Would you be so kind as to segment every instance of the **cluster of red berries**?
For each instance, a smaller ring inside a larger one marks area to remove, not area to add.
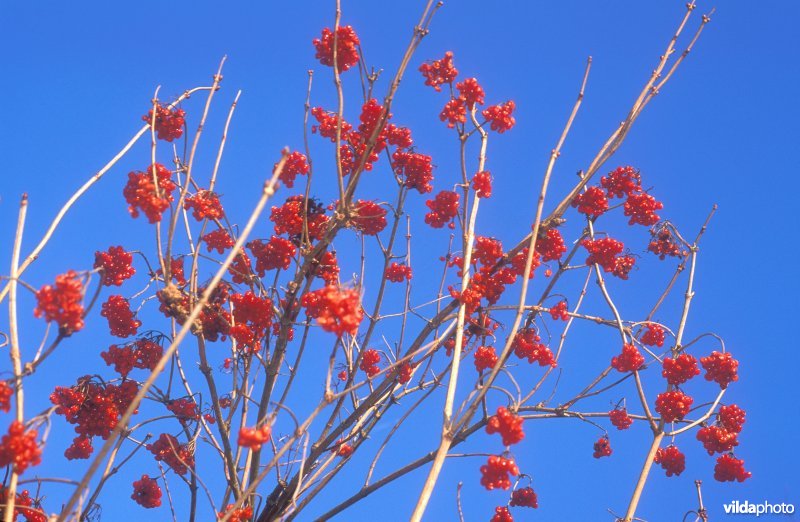
[[[163,461],[179,475],[185,475],[189,468],[194,468],[194,455],[192,450],[188,444],[180,444],[177,438],[169,434],[162,433],[156,442],[146,445],[146,449],[154,455],[157,461]]]
[[[95,259],[94,268],[101,270],[102,284],[106,286],[121,286],[124,281],[130,278],[135,274],[135,270],[132,266],[132,262],[133,258],[132,254],[126,251],[120,246],[111,246],[107,252],[97,251],[95,254]]]
[[[264,443],[270,440],[271,432],[271,426],[266,424],[259,427],[255,427],[251,428],[245,427],[240,428],[238,436],[238,446],[249,448],[253,451],[259,451]]]
[[[103,303],[100,315],[108,320],[108,324],[112,335],[123,338],[135,335],[141,325],[141,321],[135,318],[134,312],[130,309],[130,305],[127,299],[120,295],[112,295]]]
[[[674,236],[671,230],[666,226],[651,229],[651,234],[652,238],[648,246],[648,251],[658,255],[662,261],[668,256],[673,257],[683,257],[687,254],[682,249],[678,241]]]
[[[489,434],[500,433],[504,446],[508,446],[518,443],[523,439],[525,435],[522,428],[523,418],[511,412],[506,408],[501,406],[497,408],[496,413],[487,420],[486,431]]]
[[[549,228],[537,238],[536,251],[541,254],[543,262],[559,260],[567,250],[561,233],[556,228]]]
[[[639,370],[646,361],[634,344],[624,344],[621,354],[612,358],[611,366],[618,371],[624,373]]]
[[[472,179],[472,187],[476,192],[476,196],[479,198],[489,198],[492,194],[492,177],[490,171],[480,171],[475,174]]]
[[[308,231],[309,238],[315,240],[321,239],[323,235],[329,218],[325,214],[325,208],[314,199],[307,199],[301,195],[289,196],[283,205],[279,207],[273,206],[271,210],[270,220],[274,223],[275,234],[287,234],[292,241],[299,244],[304,231],[304,220]]]
[[[114,370],[121,375],[124,379],[133,368],[153,370],[163,354],[163,349],[159,344],[149,339],[140,339],[132,343],[121,347],[116,345],[111,345],[106,352],[101,352],[101,356],[108,366],[114,365]]]
[[[73,443],[65,450],[64,455],[68,460],[83,459],[88,459],[93,452],[93,448],[90,437],[82,436],[78,436],[73,439]]]
[[[325,251],[319,258],[314,260],[311,271],[316,277],[322,279],[326,285],[336,285],[338,281],[338,277],[340,270],[335,251]]]
[[[598,187],[588,187],[586,191],[575,196],[571,203],[572,207],[577,207],[579,212],[591,218],[595,218],[605,213],[608,209],[608,200],[603,190]]]
[[[0,381],[0,411],[9,412],[11,405],[11,398],[14,393],[14,389],[5,381]]]
[[[514,490],[512,493],[509,505],[516,507],[523,507],[538,508],[538,501],[537,496],[532,487],[528,486],[527,487]]]
[[[180,286],[186,285],[187,281],[185,277],[184,266],[184,261],[182,257],[178,256],[176,257],[171,257],[169,264],[170,279]],[[163,271],[159,268],[156,273],[159,276],[163,277]]]
[[[501,133],[511,129],[515,124],[515,119],[512,115],[515,108],[515,104],[512,100],[505,103],[491,106],[482,111],[482,114],[489,124],[492,130]]]
[[[657,324],[653,323],[647,323],[646,330],[642,335],[640,339],[643,345],[662,347],[665,340],[665,333],[664,328]]]
[[[250,284],[254,281],[252,263],[246,252],[241,248],[239,252],[234,258],[228,269],[228,273],[231,277],[234,284]]]
[[[514,522],[513,518],[508,507],[506,506],[499,506],[495,508],[495,512],[494,516],[490,520],[490,522]]]
[[[411,280],[412,276],[412,271],[411,267],[404,264],[400,264],[396,262],[392,262],[387,268],[385,272],[385,277],[388,281],[395,282],[401,282],[405,280]]]
[[[476,104],[483,106],[485,97],[485,92],[478,82],[476,78],[469,78],[456,84],[459,94],[459,98],[463,100],[467,108],[471,110]]]
[[[31,497],[29,490],[24,490],[14,495],[15,499],[12,520],[18,521],[20,515],[24,518],[26,522],[47,522],[48,518],[43,511],[39,500]],[[8,502],[7,499],[8,494],[5,486],[0,484],[0,516],[5,516],[5,508]]]
[[[128,205],[129,212],[133,218],[137,218],[142,211],[151,224],[160,221],[163,213],[173,200],[172,192],[178,187],[171,179],[172,173],[167,168],[160,164],[156,163],[145,172],[129,172],[128,181],[123,190],[123,195]]]
[[[701,363],[706,372],[705,379],[709,381],[713,381],[719,384],[723,390],[732,382],[738,380],[738,376],[737,371],[739,362],[728,352],[721,353],[717,351],[713,351],[710,356],[701,358]]]
[[[684,383],[700,373],[696,360],[693,356],[683,353],[674,358],[668,357],[663,360],[662,367],[663,365],[662,375],[670,385],[676,386]]]
[[[585,261],[587,265],[597,264],[601,266],[605,272],[608,272],[624,280],[628,279],[628,275],[636,260],[631,256],[618,256],[624,250],[624,245],[619,241],[609,238],[602,238],[598,239],[585,239],[580,243],[590,254]]]
[[[358,200],[353,208],[354,214],[352,221],[354,228],[365,235],[376,235],[384,229],[387,224],[386,217],[387,211],[380,205],[372,201]]]
[[[84,327],[83,317],[84,313],[82,302],[83,295],[81,280],[75,271],[71,270],[56,277],[55,285],[45,285],[36,293],[37,305],[34,310],[34,317],[43,317],[48,322],[55,322],[59,327],[59,335],[68,336]]]
[[[308,315],[316,319],[318,323],[325,331],[335,333],[340,337],[345,333],[355,335],[363,318],[363,310],[361,306],[361,299],[357,290],[351,289],[342,289],[329,285],[321,289],[305,294],[301,299],[301,305],[306,308]]]
[[[674,390],[661,393],[657,396],[655,410],[660,414],[663,421],[667,423],[674,422],[683,419],[689,412],[694,399],[679,390]]]
[[[286,156],[284,164],[279,176],[280,181],[284,183],[289,188],[293,188],[295,179],[299,175],[307,175],[310,170],[307,157],[302,152],[294,151]],[[277,168],[279,162],[275,164],[274,168]]]
[[[430,193],[433,188],[430,182],[433,180],[432,167],[432,157],[427,155],[399,150],[392,154],[392,166],[398,176],[404,177],[404,186],[410,189],[415,189],[421,194]]]
[[[168,401],[166,405],[167,409],[175,415],[177,419],[183,426],[187,426],[192,421],[200,420],[200,412],[197,403],[191,398],[182,398]]]
[[[714,471],[714,478],[720,482],[733,481],[743,482],[752,476],[752,473],[748,472],[744,469],[744,461],[740,459],[736,459],[733,455],[727,454],[718,457]]]
[[[646,226],[651,226],[656,224],[660,219],[655,212],[663,208],[663,204],[647,193],[640,193],[638,194],[630,194],[624,204],[624,216],[630,216],[629,225],[640,224]]]
[[[719,407],[718,418],[719,424],[728,430],[737,433],[741,432],[744,424],[746,414],[744,410],[734,404]]]
[[[360,41],[352,26],[339,26],[334,38],[334,33],[328,28],[324,28],[322,32],[321,38],[314,39],[312,43],[316,49],[316,54],[315,58],[319,60],[321,64],[328,66],[333,66],[334,62],[334,41],[336,45],[336,64],[338,71],[342,72],[346,71],[358,63],[359,59],[359,54],[358,50]]]
[[[628,196],[641,190],[641,178],[639,172],[631,166],[619,167],[606,176],[601,177],[600,185],[606,189],[609,198]]]
[[[202,236],[199,240],[206,244],[206,248],[208,252],[215,250],[220,254],[224,253],[227,249],[231,248],[235,245],[235,241],[225,229],[219,228]]]
[[[351,456],[354,451],[354,448],[346,442],[340,442],[336,448],[336,455],[340,457],[345,458]]]
[[[493,368],[497,362],[498,358],[494,346],[479,346],[474,353],[474,363],[477,371],[481,373],[485,370]]]
[[[442,122],[447,122],[447,128],[453,128],[459,123],[463,125],[466,121],[466,108],[463,100],[459,98],[451,98],[445,105],[440,114],[439,117]]]
[[[685,469],[685,456],[675,445],[670,445],[665,448],[659,448],[654,458],[654,462],[661,465],[661,467],[665,470],[668,477],[675,476],[679,476]]]
[[[541,367],[548,366],[555,367],[557,364],[555,357],[551,349],[542,343],[540,337],[533,328],[522,328],[517,333],[512,342],[512,346],[515,355],[521,359],[527,359],[529,363],[538,362]]]
[[[738,433],[731,431],[719,426],[705,426],[698,431],[696,436],[697,440],[701,442],[710,456],[716,453],[723,453],[731,451],[734,447],[738,446]]]
[[[479,263],[485,266],[490,266],[495,264],[499,259],[503,257],[503,247],[501,242],[495,238],[484,236],[476,236],[472,256],[473,265]]]
[[[633,420],[628,414],[626,408],[615,408],[609,412],[609,418],[611,423],[619,430],[624,430],[629,428],[632,424]]]
[[[187,198],[184,203],[184,209],[188,211],[191,210],[194,218],[198,221],[206,219],[216,220],[221,219],[224,215],[224,211],[218,196],[216,193],[207,190],[203,190]]]
[[[256,260],[255,270],[260,277],[264,277],[265,273],[270,270],[279,269],[288,269],[296,253],[296,246],[290,240],[273,235],[270,240],[265,243],[260,240],[254,240],[248,243],[247,245]]]
[[[185,124],[185,111],[177,108],[169,109],[169,107],[158,104],[156,108],[155,121],[154,129],[157,134],[158,139],[164,140],[170,142],[181,137],[183,133]],[[145,115],[141,117],[149,126],[153,121],[153,112],[152,109]]]
[[[147,509],[154,508],[161,506],[161,502],[162,492],[155,479],[151,479],[148,474],[143,474],[140,480],[133,482],[133,493],[131,497],[136,503]]]
[[[413,372],[417,365],[417,363],[404,362],[397,369],[397,379],[400,384],[407,384],[411,379]]]
[[[567,302],[564,300],[560,301],[549,309],[549,312],[554,320],[559,320],[567,321],[569,318],[567,306]]]
[[[236,340],[241,349],[245,348],[252,352],[257,351],[260,342],[267,334],[272,324],[273,308],[273,302],[267,297],[259,297],[250,290],[243,294],[232,294],[230,299],[233,310],[232,317],[236,324],[229,329],[229,335]]]
[[[339,125],[339,119],[337,114],[326,111],[321,107],[315,107],[311,109],[311,113],[317,121],[318,125],[312,126],[312,132],[318,133],[323,137],[328,138],[331,142],[335,142],[337,128],[341,126],[341,136],[346,136],[352,129],[352,125],[343,120]]]
[[[609,437],[606,435],[604,435],[595,442],[593,446],[593,457],[597,459],[604,457],[610,456],[613,452],[610,443]]]
[[[480,483],[488,490],[499,489],[508,490],[511,486],[510,476],[515,476],[519,475],[519,470],[513,458],[507,458],[500,455],[493,455],[488,458],[487,464],[481,466],[480,471],[482,475]]]
[[[453,191],[442,191],[435,195],[434,199],[426,201],[425,204],[431,211],[424,216],[425,223],[434,228],[441,228],[447,224],[449,228],[453,229],[455,225],[452,220],[458,215],[460,195]]]
[[[139,389],[138,384],[131,380],[126,380],[117,385],[104,382],[95,382],[91,376],[85,376],[78,379],[77,383],[71,387],[56,387],[50,397],[50,402],[56,406],[55,414],[63,416],[68,423],[75,425],[75,432],[84,437],[91,437],[98,436],[105,439],[109,436],[120,418],[130,405]]]
[[[248,506],[236,509],[234,509],[234,504],[230,504],[226,506],[225,511],[218,514],[218,520],[226,519],[230,522],[250,522],[253,517],[253,511],[252,507]]]
[[[27,430],[24,424],[14,419],[8,427],[8,433],[1,438],[0,443],[0,467],[13,466],[13,471],[18,474],[22,474],[28,467],[37,465],[41,463],[41,455],[42,451],[37,442],[37,438],[38,434],[36,430]]]
[[[442,59],[424,63],[420,66],[419,70],[425,78],[425,85],[431,86],[437,91],[441,91],[441,85],[452,83],[458,74],[458,72],[453,65],[453,52],[447,51]]]
[[[378,364],[381,360],[381,355],[377,350],[369,348],[363,352],[359,368],[366,373],[368,377],[372,377],[380,372],[380,368]]]

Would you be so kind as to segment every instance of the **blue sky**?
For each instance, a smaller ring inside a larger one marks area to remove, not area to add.
[[[638,513],[648,520],[676,520],[694,504],[693,479],[704,480],[704,497],[712,519],[722,519],[722,504],[734,499],[800,503],[796,481],[798,409],[796,398],[797,344],[793,329],[799,285],[795,267],[798,206],[793,183],[800,116],[796,101],[798,47],[794,25],[800,13],[796,2],[781,1],[765,6],[735,0],[721,3],[693,53],[645,113],[608,167],[629,163],[641,169],[646,184],[665,205],[664,215],[692,237],[714,203],[720,206],[702,243],[688,335],[716,331],[741,362],[740,377],[727,396],[749,412],[737,455],[744,458],[754,477],[744,484],[717,484],[713,479],[713,459],[703,454],[690,433],[677,443],[689,449],[687,471],[677,480],[653,472]],[[222,4],[202,1],[64,4],[9,1],[0,5],[0,33],[4,73],[0,141],[5,151],[0,187],[0,259],[8,259],[19,195],[25,191],[31,198],[24,250],[32,248],[60,204],[134,134],[158,84],[163,100],[208,81],[223,54],[228,56],[223,87],[210,118],[207,139],[198,159],[206,177],[226,111],[238,88],[242,90],[218,185],[233,219],[241,223],[281,146],[300,148],[307,69],[316,69],[312,105],[335,106],[330,70],[316,63],[311,40],[334,21],[332,1]],[[440,179],[455,179],[458,143],[437,117],[445,98],[424,87],[416,69],[422,61],[453,50],[462,77],[478,76],[490,103],[513,99],[517,105],[517,128],[490,141],[489,166],[495,177],[495,195],[485,207],[477,231],[514,244],[531,220],[533,199],[547,160],[573,102],[588,54],[594,61],[583,106],[557,166],[549,209],[567,190],[629,108],[683,13],[683,2],[488,2],[451,0],[436,15],[430,33],[417,52],[393,108],[396,121],[411,127],[420,149],[434,156]],[[527,440],[514,454],[534,476],[541,509],[517,519],[602,520],[622,511],[647,445],[646,427],[614,436],[612,459],[592,460],[591,445],[600,432],[584,423],[560,420],[527,424]],[[152,243],[146,223],[128,217],[120,191],[127,171],[147,165],[148,145],[141,142],[68,216],[59,233],[24,279],[37,288],[68,268],[89,268],[95,251],[120,242],[149,249]],[[382,94],[400,59],[423,2],[343,1],[343,22],[357,28],[368,62],[385,70],[377,89]],[[455,484],[463,480],[466,520],[487,520],[503,496],[478,486],[481,457],[448,462],[428,512],[430,520],[454,520]],[[48,391],[87,372],[108,336],[88,333],[70,340],[29,387],[30,409],[45,408]],[[424,476],[416,473],[349,511],[349,520],[370,520],[375,509],[392,505],[392,521],[406,518]],[[635,317],[658,294],[666,274],[646,264],[626,284],[613,283],[621,305]],[[436,267],[448,234],[416,224],[420,242],[412,247],[417,265]],[[72,470],[59,455],[69,440],[54,440],[39,471],[62,476]],[[104,511],[111,520],[132,509],[125,477],[120,477],[119,503],[109,496]],[[436,443],[432,438],[406,441],[406,452],[387,461],[385,472]],[[612,337],[599,339],[589,330],[575,333],[575,343],[604,343],[603,359],[614,351]],[[561,365],[579,376],[592,357],[578,350]],[[345,79],[352,122],[360,88],[353,74]],[[438,429],[437,403],[419,418],[434,436]],[[34,352],[41,330],[37,323],[24,329],[26,348]],[[482,435],[467,451],[497,451],[497,441]],[[425,282],[437,280],[432,270],[417,277],[419,302],[423,301]],[[363,476],[356,472],[335,485],[353,491]],[[191,129],[202,101],[199,96],[186,104]],[[331,156],[328,144],[317,138],[311,146],[316,156]],[[383,184],[377,172],[365,185],[377,198]],[[334,497],[326,494],[308,515],[322,513]],[[674,320],[680,298],[677,294],[663,320]],[[47,504],[52,510],[65,490],[53,490]],[[419,219],[423,198],[416,196],[410,207]],[[62,419],[56,419],[53,434],[65,433]],[[104,324],[96,317],[88,323],[100,332]],[[169,520],[163,508],[149,519]],[[700,1],[698,11],[708,12],[714,4]]]

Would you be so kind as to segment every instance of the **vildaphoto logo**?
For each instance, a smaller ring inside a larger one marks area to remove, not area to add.
[[[743,501],[735,500],[722,506],[726,514],[745,514],[758,516],[775,514],[779,515],[784,514],[792,514],[796,511],[794,504],[788,503],[777,503],[773,504],[766,501],[759,503],[752,503],[748,501]]]

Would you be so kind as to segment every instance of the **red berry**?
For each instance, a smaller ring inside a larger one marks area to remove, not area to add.
[[[126,251],[120,246],[111,246],[107,252],[97,251],[95,255],[94,269],[100,269],[103,285],[108,286],[114,285],[121,286],[124,281],[131,278],[135,274],[135,270],[132,266],[133,255]]]
[[[740,433],[745,421],[745,411],[734,404],[720,407],[718,415],[719,422],[726,430],[736,433]]]
[[[744,466],[744,461],[740,459],[736,459],[733,455],[727,454],[718,457],[714,472],[714,478],[720,482],[733,481],[742,482],[751,477],[752,473],[745,471]]]
[[[594,451],[593,453],[593,457],[598,459],[604,457],[610,456],[613,452],[613,451],[610,445],[610,441],[607,435],[604,435],[595,442],[593,446]]]
[[[194,468],[194,455],[188,444],[181,445],[175,437],[169,434],[162,433],[154,443],[146,445],[146,449],[154,455],[157,461],[163,461],[173,469],[178,475],[185,475],[189,468]]]
[[[562,300],[548,310],[554,320],[560,319],[566,322],[569,318],[567,307],[567,302],[564,300]]]
[[[653,323],[647,323],[646,330],[642,335],[640,339],[643,345],[662,347],[665,340],[665,334],[664,330],[660,325]]]
[[[339,26],[335,39],[333,32],[328,28],[324,28],[322,32],[321,38],[315,39],[312,42],[316,49],[316,54],[315,58],[319,60],[321,64],[328,66],[333,66],[334,54],[334,40],[336,40],[336,57],[337,67],[340,72],[346,71],[358,63],[359,59],[358,49],[360,41],[353,28],[349,26]]]
[[[538,501],[537,496],[533,489],[529,486],[513,491],[509,505],[517,507],[523,507],[538,508]]]
[[[57,276],[54,286],[45,285],[36,293],[37,305],[34,311],[35,318],[44,317],[48,323],[55,321],[59,327],[59,333],[63,336],[68,336],[84,327],[83,315],[84,311],[82,303],[83,293],[80,279],[75,271],[71,270],[64,274]]]
[[[624,344],[621,355],[612,357],[611,366],[618,371],[624,373],[639,370],[646,361],[634,344]]]
[[[377,203],[370,201],[358,200],[353,208],[354,214],[352,219],[354,227],[365,235],[376,235],[385,228],[387,224],[386,217],[387,211]]]
[[[448,128],[453,128],[459,123],[463,125],[466,121],[466,109],[463,98],[453,98],[446,103],[439,116],[440,120],[447,123]]]
[[[446,224],[450,223],[458,214],[460,197],[456,192],[450,191],[441,191],[431,200],[426,201],[425,204],[431,211],[425,215],[425,222],[434,228],[441,228]]]
[[[194,195],[187,198],[184,203],[184,209],[188,211],[191,210],[194,218],[198,221],[206,219],[216,220],[221,219],[224,215],[224,211],[220,202],[218,195],[211,191],[203,190]]]
[[[697,431],[696,439],[701,442],[710,456],[716,453],[724,453],[730,451],[738,445],[738,438],[736,432],[729,431],[724,428],[717,426],[706,426]]]
[[[509,101],[504,104],[493,105],[482,111],[482,115],[490,125],[492,130],[502,133],[512,128],[515,124],[515,119],[512,115],[515,108],[515,104],[513,101]]]
[[[732,382],[738,380],[737,370],[739,362],[728,352],[723,353],[715,351],[708,357],[701,358],[701,363],[706,372],[705,379],[709,381],[713,381],[718,383],[723,390]]]
[[[489,198],[492,194],[492,179],[490,171],[482,171],[474,174],[472,181],[472,187],[476,192],[476,196],[480,198]]]
[[[497,363],[498,359],[494,346],[481,346],[474,352],[474,363],[477,371],[481,373],[485,370],[493,368],[496,363]]]
[[[363,371],[370,377],[378,374],[381,370],[378,364],[381,360],[381,355],[376,349],[368,349],[363,352],[361,361],[359,368]]]
[[[487,419],[486,432],[489,434],[500,433],[504,446],[508,446],[520,442],[525,436],[522,428],[523,420],[521,417],[510,412],[504,407],[498,407],[495,414]]]
[[[511,487],[511,483],[509,475],[514,476],[519,475],[519,470],[513,459],[499,456],[489,456],[487,463],[480,468],[482,476],[480,483],[488,490],[492,490],[497,488],[507,490]]]
[[[136,319],[127,299],[120,295],[112,295],[102,305],[101,316],[107,318],[110,330],[112,335],[123,338],[136,335],[138,328],[142,324],[140,320]]]
[[[696,360],[693,356],[683,353],[673,359],[668,357],[663,360],[663,365],[662,376],[666,378],[668,383],[672,385],[678,385],[686,382],[700,373]]]
[[[146,508],[153,508],[161,506],[161,502],[162,492],[156,481],[145,474],[137,481],[132,482],[134,491],[131,497],[136,503]]]
[[[513,522],[513,518],[507,506],[499,506],[495,508],[495,512],[494,516],[490,520],[490,522]]]
[[[42,451],[38,444],[36,439],[38,434],[36,430],[26,430],[25,425],[15,419],[8,427],[8,433],[1,438],[0,443],[0,467],[12,465],[14,473],[21,474],[29,467],[41,464],[41,455]]]
[[[421,65],[419,70],[425,78],[425,84],[434,88],[437,92],[441,90],[441,85],[444,84],[452,83],[459,72],[453,67],[453,52],[447,51],[442,59],[428,62]]]
[[[598,187],[593,186],[586,189],[586,191],[575,196],[571,203],[571,207],[577,207],[579,212],[591,218],[595,218],[605,213],[608,209],[608,201],[604,192]]]
[[[624,216],[630,216],[629,225],[640,224],[646,226],[651,226],[657,223],[660,218],[654,213],[663,208],[663,204],[647,193],[642,193],[638,194],[630,194],[627,199],[624,205]]]
[[[628,196],[641,190],[641,181],[639,173],[632,167],[627,166],[623,167],[619,167],[607,175],[601,178],[601,186],[606,189],[609,198]]]
[[[290,240],[273,235],[267,243],[257,240],[250,241],[247,245],[256,260],[255,271],[263,278],[266,272],[275,269],[288,269],[296,253],[296,247]]]
[[[679,476],[685,469],[685,456],[675,445],[671,445],[665,448],[659,448],[654,458],[654,462],[661,465],[661,467],[665,470],[668,477],[674,476]]]
[[[628,414],[626,408],[616,408],[609,412],[609,418],[612,424],[619,430],[624,430],[629,428],[632,424],[633,420]]]
[[[393,262],[387,268],[385,273],[385,277],[388,281],[395,282],[401,282],[405,280],[410,280],[412,277],[412,271],[410,266]]]
[[[162,214],[173,200],[172,192],[178,187],[171,179],[172,173],[163,165],[156,163],[145,172],[129,172],[128,181],[123,191],[128,207],[129,212],[133,218],[138,218],[140,211],[144,213],[150,223],[155,223],[161,220]]]
[[[299,175],[306,175],[310,172],[310,167],[306,156],[300,152],[294,151],[286,156],[285,163],[278,178],[289,188],[293,188],[295,179]],[[279,162],[275,164],[274,168],[277,168]]]
[[[172,109],[157,103],[155,119],[155,129],[158,139],[164,140],[170,142],[181,137],[183,133],[185,124],[185,113],[182,109],[174,108]],[[153,109],[141,118],[150,125],[153,121]]]
[[[656,401],[656,410],[661,416],[663,421],[667,423],[683,419],[690,409],[693,402],[692,398],[680,391],[676,390],[662,393],[657,396]]]
[[[483,89],[479,84],[476,78],[469,78],[457,84],[456,87],[459,93],[459,97],[464,100],[467,107],[471,110],[476,104],[483,105],[484,101],[485,93]]]
[[[421,194],[430,193],[434,187],[429,183],[433,180],[432,167],[432,158],[427,155],[397,150],[392,156],[392,165],[398,176],[404,177],[404,186],[410,189],[415,189]]]
[[[259,427],[255,427],[251,428],[245,427],[240,428],[238,438],[238,446],[249,448],[253,451],[259,451],[264,443],[270,440],[271,432],[271,427],[266,424]]]
[[[363,317],[363,310],[361,306],[361,297],[357,290],[351,289],[342,289],[329,285],[319,290],[305,294],[301,299],[301,305],[306,308],[308,315],[316,319],[318,323],[325,331],[335,333],[340,337],[345,333],[355,335]]]

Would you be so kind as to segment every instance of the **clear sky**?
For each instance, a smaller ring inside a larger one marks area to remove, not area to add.
[[[713,481],[713,461],[690,433],[677,442],[687,450],[687,471],[679,478],[668,479],[655,469],[638,512],[649,521],[677,520],[694,505],[693,479],[704,480],[704,498],[712,520],[724,519],[722,504],[734,500],[800,503],[796,374],[799,364],[796,326],[798,204],[794,179],[800,117],[795,92],[800,75],[796,24],[800,3],[785,0],[767,3],[737,0],[721,2],[698,44],[666,88],[647,109],[609,166],[635,164],[679,228],[692,237],[714,203],[720,206],[701,245],[695,298],[688,327],[692,336],[713,330],[740,361],[740,378],[726,397],[749,412],[738,453],[754,476],[744,484],[721,484]],[[330,70],[316,63],[311,40],[333,22],[333,1],[270,2],[142,1],[132,2],[3,2],[0,6],[0,43],[3,64],[0,191],[0,259],[8,260],[19,198],[24,191],[31,197],[24,251],[31,249],[60,205],[137,131],[157,85],[165,101],[194,86],[208,83],[222,55],[228,55],[223,86],[210,119],[209,144],[216,142],[227,108],[239,88],[243,91],[224,158],[220,189],[233,220],[242,223],[281,147],[302,148],[302,119],[308,68],[316,71],[312,105],[335,106]],[[424,87],[416,68],[452,49],[463,77],[478,76],[491,103],[514,99],[518,126],[490,143],[490,167],[495,177],[495,195],[483,212],[478,231],[514,244],[531,221],[533,202],[545,164],[574,100],[588,54],[594,58],[585,100],[557,167],[550,193],[559,200],[628,110],[684,12],[683,2],[494,2],[451,0],[440,9],[407,74],[393,109],[396,121],[410,126],[420,147],[433,156],[440,175],[457,167],[457,142],[437,118],[445,98]],[[591,445],[600,432],[578,421],[529,422],[525,444],[514,452],[534,478],[541,508],[517,520],[609,520],[606,508],[622,513],[647,446],[647,427],[613,436],[614,455],[609,459],[592,460]],[[68,216],[58,234],[24,278],[37,288],[68,268],[90,268],[94,251],[117,243],[151,245],[146,224],[129,219],[120,191],[127,171],[147,165],[149,148],[142,142]],[[381,96],[401,57],[423,5],[422,1],[343,1],[343,22],[356,28],[369,63],[385,70],[377,88]],[[503,496],[478,485],[481,457],[449,461],[429,509],[429,520],[455,520],[455,485],[463,480],[466,520],[488,520]],[[70,340],[28,391],[30,412],[45,408],[52,386],[71,384],[77,376],[99,371],[97,353],[108,337],[90,333]],[[406,519],[425,475],[420,473],[405,478],[340,517],[347,520]],[[642,311],[664,283],[644,268],[617,290],[632,316]],[[122,476],[103,507],[108,520],[122,520],[137,508],[128,497],[137,468]],[[83,463],[67,465],[60,455],[70,440],[52,440],[38,473],[68,475]],[[429,247],[441,256],[448,233],[438,230],[413,248],[422,263]],[[383,472],[435,445],[430,436],[389,460]],[[351,122],[360,90],[354,75],[346,81]],[[441,418],[432,409],[417,420],[435,436]],[[356,473],[334,483],[341,490],[354,492],[363,475]],[[468,451],[496,451],[497,441],[483,436]],[[191,128],[201,108],[199,97],[186,105]],[[34,352],[41,331],[31,328],[24,348]],[[334,497],[324,495],[308,515],[323,513]],[[207,170],[216,148],[209,145],[198,159]],[[313,138],[312,151],[330,157],[328,144]],[[170,520],[169,511],[148,512],[149,520]],[[58,490],[45,505],[54,510],[65,490]],[[420,274],[419,302],[426,282],[438,276]],[[708,13],[715,4],[702,0],[697,10]],[[411,205],[420,221],[423,197]],[[59,417],[52,433],[67,433]],[[88,323],[101,331],[104,325],[97,317]],[[418,222],[418,236],[431,233]],[[593,343],[591,333],[575,339]],[[378,177],[367,186],[379,189]]]

